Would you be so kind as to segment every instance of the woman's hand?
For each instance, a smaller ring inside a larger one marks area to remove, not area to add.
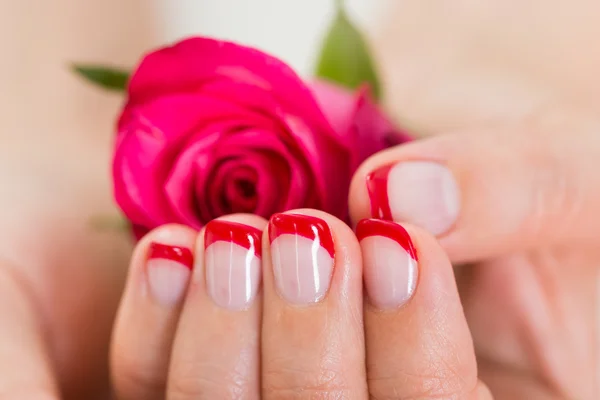
[[[351,212],[355,222],[372,215],[418,225],[437,235],[442,247],[457,266],[458,282],[467,320],[473,336],[481,376],[498,399],[599,399],[598,362],[598,283],[600,259],[600,176],[598,172],[600,157],[600,122],[581,115],[569,115],[557,111],[516,126],[486,131],[477,131],[443,135],[392,149],[374,156],[361,167],[353,182],[350,199]]]
[[[153,231],[138,244],[132,260],[128,281],[115,327],[111,357],[113,381],[119,399],[301,399],[305,398],[384,399],[491,399],[489,392],[479,381],[473,345],[463,312],[450,263],[434,239],[416,228],[375,220],[359,222],[356,236],[344,223],[324,213],[310,210],[300,210],[274,216],[269,223],[255,216],[237,215],[211,222],[199,233],[180,226],[166,226]],[[363,300],[363,281],[367,290]]]

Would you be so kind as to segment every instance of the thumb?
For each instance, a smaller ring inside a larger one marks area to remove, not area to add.
[[[600,232],[600,225],[595,222],[600,214],[600,177],[596,169],[600,154],[600,127],[586,120],[565,119],[559,122],[531,124],[509,129],[441,135],[390,149],[375,155],[361,166],[353,179],[350,195],[350,209],[353,222],[369,216],[411,223],[422,227],[436,235],[453,262],[467,262],[511,251],[560,242],[593,240]]]
[[[43,336],[40,322],[26,285],[19,278],[11,268],[4,268],[0,268],[0,399],[41,400],[59,400],[58,389],[52,373],[51,363]]]

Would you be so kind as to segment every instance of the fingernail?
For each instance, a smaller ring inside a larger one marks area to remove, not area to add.
[[[371,303],[376,307],[382,309],[396,308],[406,303],[412,296],[416,288],[418,277],[418,268],[417,255],[409,234],[403,227],[393,222],[371,219],[367,219],[359,222],[357,226],[357,237],[360,242],[363,256],[365,286]]]
[[[435,235],[443,234],[450,229],[455,222],[459,212],[460,202],[458,185],[451,171],[446,167],[439,163],[423,161],[408,161],[381,168],[367,176],[367,186],[371,203],[371,214],[374,218],[412,223],[425,229]]]
[[[147,263],[147,275],[150,291],[155,299],[161,304],[165,306],[173,306],[177,304],[181,301],[187,287],[193,265],[193,256],[191,250],[187,248],[156,243],[150,245]]]
[[[277,214],[271,218],[269,229],[274,276],[277,288],[281,296],[290,303],[304,305],[318,302],[324,298],[329,288],[334,262],[334,245],[331,232],[326,222],[318,218],[310,216],[293,214]]]
[[[249,307],[257,294],[261,273],[261,232],[257,229],[247,225],[219,220],[214,220],[206,225],[204,242],[205,252],[206,279],[208,292],[214,303],[223,308],[234,310],[243,310]]]

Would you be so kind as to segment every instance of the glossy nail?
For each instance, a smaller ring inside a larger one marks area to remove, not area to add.
[[[418,267],[417,254],[408,232],[401,226],[393,222],[371,219],[366,219],[358,223],[356,233],[362,249],[364,268],[364,276],[365,286],[371,303],[377,308],[386,309],[398,307],[406,303],[412,296],[416,288],[418,277]]]
[[[277,288],[281,296],[290,303],[300,305],[318,302],[323,299],[329,289],[334,263],[334,245],[331,232],[326,222],[316,217],[294,214],[277,214],[271,218],[269,229],[273,269]]]
[[[232,310],[243,310],[248,308],[252,303],[257,293],[261,276],[261,232],[257,229],[248,225],[220,220],[214,220],[206,225],[204,241],[205,252],[206,279],[208,292],[214,303],[221,307]]]
[[[177,304],[181,301],[187,287],[193,265],[193,255],[190,249],[181,247],[156,243],[151,243],[148,255],[146,270],[149,287],[151,293],[157,302],[165,306],[173,306]]]
[[[458,185],[451,171],[445,166],[439,163],[424,161],[406,161],[394,165],[382,167],[367,176],[367,184],[371,205],[371,214],[373,218],[403,222],[409,222],[425,229],[436,235],[442,234],[449,230],[455,222],[459,212],[460,202]]]

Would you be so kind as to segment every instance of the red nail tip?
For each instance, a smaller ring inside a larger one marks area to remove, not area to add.
[[[160,243],[153,242],[150,246],[149,252],[148,259],[164,259],[174,261],[179,263],[191,270],[193,267],[193,255],[190,249],[183,247],[160,244]]]
[[[269,228],[269,238],[272,243],[279,235],[287,234],[298,235],[313,240],[319,240],[320,244],[333,258],[335,253],[333,238],[330,230],[326,222],[321,219],[311,216],[295,214],[277,214],[271,217]]]
[[[218,241],[232,242],[244,248],[254,252],[257,257],[261,257],[262,253],[261,238],[262,234],[261,231],[254,227],[243,224],[220,220],[213,220],[206,225],[205,230],[204,245],[205,249],[212,244]]]
[[[364,219],[357,224],[356,235],[359,241],[361,241],[367,237],[376,236],[384,236],[397,242],[400,246],[404,248],[409,255],[416,261],[418,262],[417,253],[409,234],[402,226],[396,223],[392,222],[374,219]]]
[[[371,217],[386,220],[393,220],[389,204],[388,193],[388,178],[392,165],[389,165],[378,169],[369,174],[366,179],[366,183],[371,205]]]

